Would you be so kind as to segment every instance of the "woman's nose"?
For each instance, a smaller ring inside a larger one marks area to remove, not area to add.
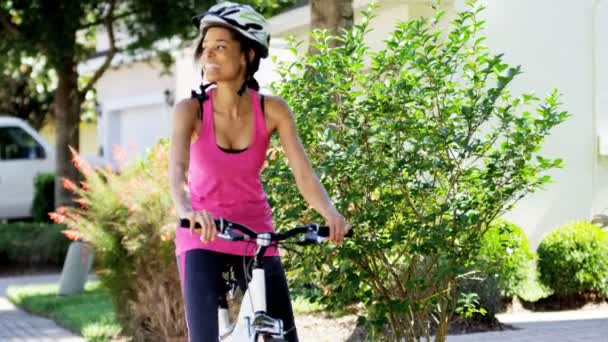
[[[203,56],[204,58],[208,58],[209,56],[213,56],[214,52],[212,48],[207,48],[203,50]]]

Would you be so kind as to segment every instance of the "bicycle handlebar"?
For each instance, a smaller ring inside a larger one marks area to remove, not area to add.
[[[299,235],[303,235],[298,243],[303,245],[310,244],[316,244],[324,241],[329,238],[329,227],[325,225],[311,224],[292,228],[284,232],[277,232],[257,233],[248,227],[238,223],[230,221],[223,218],[213,220],[219,233],[218,237],[231,241],[238,241],[253,240],[257,239],[259,234],[268,234],[271,242],[277,243]],[[179,227],[189,229],[191,222],[187,219],[181,219]],[[195,230],[200,232],[201,227],[198,221],[195,225]],[[352,237],[352,229],[347,232],[346,237]],[[234,232],[235,229],[243,233]]]

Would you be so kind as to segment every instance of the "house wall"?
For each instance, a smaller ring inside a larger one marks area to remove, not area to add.
[[[150,63],[146,61],[139,61],[134,63],[113,68],[107,71],[97,84],[98,100],[101,110],[101,116],[98,120],[99,147],[103,150],[103,156],[107,162],[113,159],[115,149],[117,145],[126,153],[125,158],[129,159],[136,155],[145,153],[146,149],[154,145],[159,139],[169,136],[171,124],[170,118],[171,110],[171,104],[167,102],[165,94],[167,90],[172,98],[174,96],[176,80],[174,73],[168,74],[164,72],[159,64]]]
[[[79,128],[79,150],[82,155],[87,156],[94,156],[97,152],[97,124],[94,122],[81,122]],[[39,133],[44,138],[46,142],[55,147],[56,135],[56,128],[55,123],[51,121],[43,127],[41,129]]]
[[[594,94],[594,101],[595,111],[594,120],[596,125],[595,130],[597,133],[597,157],[594,170],[594,178],[593,188],[594,192],[592,210],[592,214],[608,214],[608,61],[608,1],[604,0],[595,1],[592,15],[595,17],[593,21],[594,25],[593,38],[595,45],[593,60],[594,68],[593,76]]]
[[[538,244],[544,235],[556,227],[573,220],[587,220],[591,218],[594,206],[594,196],[606,190],[606,181],[597,181],[606,177],[606,167],[597,167],[596,142],[596,130],[594,98],[600,89],[593,87],[593,79],[599,70],[594,64],[593,51],[595,43],[593,37],[593,1],[517,0],[484,0],[486,8],[481,17],[486,20],[485,34],[488,38],[486,42],[492,51],[505,53],[505,61],[512,65],[521,65],[524,73],[518,76],[510,88],[513,95],[532,91],[542,98],[556,87],[561,95],[562,109],[573,115],[563,124],[555,128],[547,139],[541,152],[544,156],[564,159],[565,168],[550,173],[555,182],[521,200],[506,217],[524,228],[534,246]],[[464,8],[464,0],[458,0],[455,8]],[[608,18],[604,12],[604,22]],[[605,70],[602,78],[606,80]]]

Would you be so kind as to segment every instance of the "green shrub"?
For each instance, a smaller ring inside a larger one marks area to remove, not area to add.
[[[459,290],[462,294],[477,293],[479,306],[487,311],[490,316],[499,312],[502,308],[503,300],[515,296],[528,300],[535,300],[544,295],[537,280],[536,255],[530,251],[529,242],[525,233],[518,225],[502,220],[495,220],[482,238],[481,246],[478,253],[470,265],[471,275],[462,279]]]
[[[91,244],[95,251],[95,271],[98,277],[111,296],[116,315],[126,334],[138,341],[160,341],[183,340],[186,328],[174,246],[163,228],[174,231],[176,225],[168,179],[168,140],[152,148],[146,157],[127,164],[123,164],[119,175],[108,169],[94,170],[74,152],[74,163],[84,177],[84,181],[78,185],[70,180],[63,180],[63,185],[74,192],[81,207],[58,208],[51,216],[55,221],[64,222],[85,241]]]
[[[49,215],[50,212],[54,211],[55,207],[54,202],[54,191],[55,173],[43,173],[37,175],[34,181],[34,192],[35,190],[32,206],[32,217],[35,222],[51,222]]]
[[[554,230],[543,239],[538,248],[540,279],[547,286],[554,290],[555,294],[559,296],[565,296],[588,293],[595,293],[608,296],[608,232],[588,222],[579,221],[569,223]]]
[[[274,84],[274,93],[284,98],[291,107],[302,141],[320,178],[338,208],[353,226],[355,236],[339,247],[323,246],[285,257],[291,284],[330,310],[340,310],[361,302],[365,308],[361,322],[367,325],[373,340],[388,339],[383,334],[390,325],[393,340],[411,340],[430,334],[427,323],[438,322],[437,339],[443,340],[457,298],[457,282],[479,250],[482,236],[492,222],[521,198],[550,182],[549,170],[562,166],[561,160],[539,156],[544,139],[570,115],[561,110],[558,92],[554,90],[542,100],[532,94],[512,95],[507,88],[521,72],[521,68],[508,66],[501,54],[494,54],[483,43],[483,22],[478,15],[483,8],[468,0],[471,6],[450,15],[455,20],[445,25],[440,11],[434,18],[422,18],[400,23],[384,40],[385,44],[378,52],[370,51],[365,38],[370,29],[370,12],[351,30],[336,38],[317,31],[314,46],[321,53],[314,55],[300,55],[295,41],[289,48],[295,55],[292,62],[278,67],[283,80]],[[265,184],[273,207],[273,218],[278,227],[320,219],[299,196],[285,154],[275,145],[264,173]]]
[[[509,297],[517,295],[523,291],[521,287],[524,282],[534,267],[534,261],[535,257],[534,253],[530,251],[528,239],[525,232],[515,224],[500,220],[493,223],[483,237],[482,244],[475,263],[476,268],[491,277],[495,277],[502,296]]]
[[[66,229],[65,225],[56,224],[21,222],[11,223],[0,224],[0,257],[2,261],[11,264],[17,264],[26,266],[37,265],[62,265],[70,242],[62,233],[62,230]]]
[[[479,319],[479,316],[487,316],[491,317],[500,311],[502,306],[501,295],[501,290],[498,284],[497,278],[486,274],[486,273],[481,272],[474,275],[476,276],[469,276],[461,280],[459,288],[459,300],[466,298],[471,298],[472,294],[475,294],[476,301],[473,303],[467,302],[469,306],[464,308],[471,309],[471,304],[475,304],[473,308],[479,310],[467,316],[458,311],[464,310],[459,302],[455,308],[455,313],[462,317],[467,319],[474,318]]]

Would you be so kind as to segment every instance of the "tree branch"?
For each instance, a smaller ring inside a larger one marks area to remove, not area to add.
[[[96,70],[92,77],[79,94],[81,101],[84,101],[87,92],[91,90],[96,82],[100,79],[103,74],[109,67],[113,59],[117,52],[116,43],[113,24],[115,18],[112,14],[115,8],[115,0],[110,2],[110,8],[108,14],[105,18],[104,26],[106,27],[108,34],[110,45],[106,58],[102,65]]]
[[[86,29],[92,27],[98,26],[104,24],[109,20],[114,21],[127,17],[134,14],[136,12],[134,11],[130,11],[119,14],[113,16],[111,12],[104,17],[96,21],[86,23],[79,27],[79,29]]]
[[[0,25],[6,29],[9,32],[15,36],[19,36],[21,35],[21,31],[20,31],[18,26],[12,22],[10,18],[10,14],[4,9],[0,7]]]

